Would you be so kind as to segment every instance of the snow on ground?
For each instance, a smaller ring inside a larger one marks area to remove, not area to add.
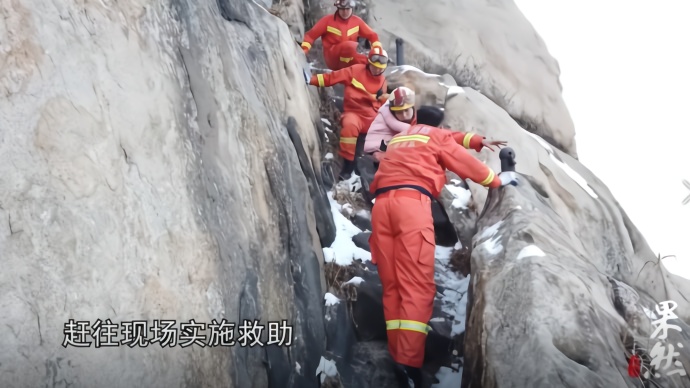
[[[495,237],[484,242],[478,246],[484,248],[489,254],[493,255],[497,254],[502,251],[503,247],[501,243],[500,245],[499,239],[500,241],[500,236]]]
[[[484,229],[479,236],[479,240],[485,239],[491,237],[493,237],[497,232],[499,227],[502,225],[503,221],[498,221],[497,223],[491,226]]]
[[[467,298],[467,290],[469,285],[470,277],[463,277],[462,274],[452,271],[449,266],[450,257],[453,251],[453,247],[436,246],[435,277],[435,282],[445,288],[441,307],[444,312],[453,317],[451,335],[453,336],[458,335],[465,331],[465,321]]]
[[[445,187],[451,194],[454,198],[451,204],[452,207],[466,209],[469,204],[471,198],[471,194],[470,190],[468,190],[462,187],[455,186],[451,184],[446,184]]]
[[[459,86],[450,86],[447,94],[447,98],[449,98],[453,96],[461,94],[465,94],[465,92],[463,88]]]
[[[470,282],[470,276],[464,277],[462,274],[452,271],[449,266],[450,258],[453,251],[453,247],[449,247],[437,246],[435,253],[436,258],[435,265],[435,282],[444,287],[444,291],[441,308],[446,314],[453,317],[451,331],[451,336],[459,335],[465,331],[466,315],[466,308],[468,296],[468,289]],[[453,368],[459,369],[458,373],[451,368],[441,367],[435,376],[440,382],[430,387],[432,388],[456,388],[461,386],[462,369],[459,364],[452,364]],[[437,318],[432,318],[431,321],[438,320]]]
[[[330,293],[326,293],[324,297],[325,302],[325,306],[331,306],[339,303],[340,299],[338,298],[334,295]]]
[[[354,284],[352,285],[357,286],[361,283],[364,282],[364,279],[360,277],[356,276],[357,277],[354,277],[348,281],[343,284]]]
[[[453,368],[458,369],[457,373],[454,369],[446,367],[441,367],[437,373],[436,378],[440,381],[430,387],[432,388],[457,388],[461,386],[461,382],[463,370],[464,369],[458,365],[460,364],[452,364]]]
[[[652,311],[643,306],[642,307],[645,313],[648,317],[649,318],[653,320],[657,320],[658,318],[656,314]]]
[[[475,248],[481,247],[486,250],[489,254],[494,255],[500,252],[503,248],[499,242],[501,238],[501,236],[497,234],[498,229],[503,222],[504,221],[500,221],[495,224],[491,226],[484,229],[479,236],[478,240],[485,240]]]
[[[541,145],[546,149],[549,155],[553,162],[563,170],[568,175],[592,197],[595,199],[599,199],[597,195],[582,176],[565,163],[561,161],[556,158],[552,147],[544,140],[540,137],[527,131],[524,131],[531,136]]]
[[[540,137],[530,132],[525,130],[525,132],[537,141],[540,145],[546,149],[549,154],[552,154],[553,152],[551,145]]]
[[[543,256],[541,257],[545,256],[544,252],[538,247],[535,245],[529,245],[525,247],[518,253],[517,260],[520,260],[526,257]]]
[[[326,154],[325,157],[326,160],[330,160],[334,159],[334,155],[330,152]]]
[[[323,249],[325,262],[334,262],[339,265],[344,266],[350,265],[354,260],[358,259],[364,261],[371,261],[371,254],[367,251],[356,246],[352,240],[352,237],[362,232],[362,231],[351,223],[350,220],[341,214],[342,206],[333,199],[333,192],[329,190],[328,196],[334,221],[336,228],[336,237],[331,246]]]
[[[598,199],[598,196],[588,184],[585,178],[584,178],[578,173],[570,167],[570,166],[559,160],[552,154],[550,154],[551,159],[568,175],[585,191],[592,197],[595,199]]]
[[[329,120],[325,118],[321,118],[321,121],[328,126],[331,126],[332,125],[330,121]]]
[[[335,377],[338,373],[337,367],[335,362],[331,360],[328,360],[322,356],[320,360],[319,366],[317,368],[315,376],[319,376],[321,373],[320,380],[323,384],[326,378],[327,377]]]

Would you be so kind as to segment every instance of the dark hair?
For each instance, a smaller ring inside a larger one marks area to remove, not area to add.
[[[444,118],[444,112],[439,108],[432,106],[421,106],[417,111],[417,123],[437,127],[440,125]]]

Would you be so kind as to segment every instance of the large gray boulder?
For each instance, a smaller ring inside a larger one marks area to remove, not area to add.
[[[431,73],[441,74],[448,73],[455,79],[458,85],[471,87],[479,91],[502,108],[521,126],[539,135],[549,143],[577,158],[574,125],[561,94],[560,71],[557,61],[550,55],[543,41],[512,0],[486,1],[477,0],[465,1],[442,0],[434,1],[400,0],[371,0],[368,22],[379,34],[382,42],[391,56],[395,58],[395,38],[402,38],[404,42],[405,63]]]
[[[648,285],[632,287],[622,281],[620,273],[597,269],[593,261],[607,259],[593,244],[583,253],[564,227],[563,220],[530,177],[526,176],[521,185],[492,190],[480,219],[472,257],[472,297],[467,325],[463,387],[640,387],[640,381],[628,375],[628,358],[635,348],[641,349],[648,366],[656,339],[649,339],[655,330],[651,324],[656,304],[670,298],[655,299]],[[677,345],[690,342],[690,326],[683,319],[675,319],[668,322],[678,326],[682,331],[668,330],[668,338],[661,346],[672,345],[680,353],[672,360],[690,366],[690,351]],[[658,369],[647,377],[661,387],[690,387],[688,376],[665,374],[679,367],[672,366],[665,372]],[[675,312],[680,316],[688,304],[676,299],[679,305]]]

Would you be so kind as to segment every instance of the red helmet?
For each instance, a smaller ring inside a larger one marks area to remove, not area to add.
[[[388,99],[391,111],[400,111],[408,109],[414,107],[415,103],[415,93],[412,89],[402,86],[393,90],[390,94]]]
[[[355,5],[355,0],[336,0],[334,4],[335,7],[339,9],[354,9]]]
[[[368,58],[369,63],[374,66],[382,69],[386,68],[389,61],[389,58],[386,51],[380,47],[377,46],[372,48],[369,53]]]

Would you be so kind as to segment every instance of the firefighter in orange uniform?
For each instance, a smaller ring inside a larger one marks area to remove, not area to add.
[[[339,150],[339,155],[343,157],[344,161],[343,167],[338,178],[342,180],[349,178],[354,170],[355,164],[354,160],[358,137],[361,135],[365,136],[371,124],[375,118],[381,105],[385,103],[388,97],[386,80],[383,75],[389,60],[386,51],[378,47],[374,47],[370,51],[367,64],[358,64],[326,74],[319,74],[311,76],[308,84],[321,87],[327,87],[337,84],[345,84],[343,111],[341,118],[341,126]]]
[[[424,358],[425,341],[429,328],[427,324],[431,317],[436,289],[434,281],[435,237],[430,206],[432,197],[437,197],[446,182],[445,169],[449,170],[461,177],[491,188],[517,183],[516,172],[505,172],[498,176],[486,165],[474,157],[463,147],[481,149],[481,137],[462,134],[463,140],[452,131],[425,125],[414,125],[392,138],[383,157],[370,189],[376,197],[372,212],[372,232],[370,243],[373,263],[377,265],[383,288],[383,302],[388,338],[389,350],[396,364],[396,370],[403,386],[407,386],[407,378],[411,379],[418,388],[421,383],[421,368]]]
[[[301,47],[306,55],[316,39],[320,37],[322,41],[324,58],[329,69],[337,70],[357,64],[367,64],[367,56],[357,52],[358,38],[360,36],[370,41],[372,48],[382,47],[377,34],[359,17],[353,14],[355,0],[337,0],[334,5],[339,10],[333,15],[327,15],[320,19],[305,35]]]

